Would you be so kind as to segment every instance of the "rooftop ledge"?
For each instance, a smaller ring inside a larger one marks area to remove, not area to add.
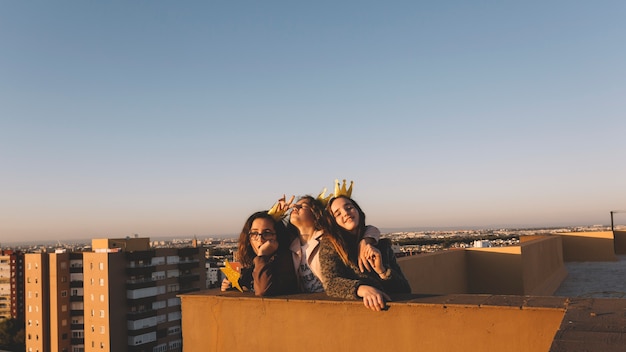
[[[259,298],[249,293],[225,292],[213,290],[181,295],[183,343],[184,351],[282,351],[305,350],[376,351],[519,351],[568,351],[623,351],[626,344],[626,299],[571,299],[564,297],[461,294],[455,295],[412,295],[394,296],[386,311],[376,312],[366,309],[361,301],[349,301],[332,298],[322,293]]]
[[[626,344],[626,300],[615,298],[573,298],[552,296],[568,275],[564,261],[598,261],[609,262],[618,260],[615,253],[626,253],[626,232],[560,234],[555,236],[526,236],[519,246],[456,250],[399,258],[398,262],[411,285],[413,294],[392,297],[388,310],[378,313],[366,309],[361,301],[349,301],[332,298],[322,294],[304,294],[264,298],[256,297],[249,293],[222,292],[217,289],[181,295],[183,346],[184,351],[246,351],[250,350],[273,351],[314,350],[373,351],[532,351],[568,352],[597,351],[623,351]]]

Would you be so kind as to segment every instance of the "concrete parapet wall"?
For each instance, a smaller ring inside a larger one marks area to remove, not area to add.
[[[614,239],[615,253],[619,255],[626,254],[626,231],[613,231]]]
[[[484,294],[522,294],[523,290],[522,271],[522,259],[520,246],[513,246],[509,247],[483,248],[467,249],[467,255],[468,285],[469,293]]]
[[[557,236],[527,236],[519,246],[462,249],[445,251],[399,258],[398,262],[411,285],[412,293],[425,294],[460,294],[464,293],[481,294],[507,294],[520,295],[531,294],[550,295],[554,293],[567,275],[563,260],[563,254],[561,238]]]
[[[398,258],[398,263],[410,284],[413,293],[428,294],[440,294],[467,293],[467,277],[466,258],[464,250],[450,250],[440,252],[415,255],[406,257]]]
[[[562,242],[562,238],[557,236],[532,236],[537,240],[533,241],[524,241],[521,243],[522,263],[522,280],[524,289],[523,295],[550,295],[554,294],[568,274],[564,264]]]
[[[615,243],[612,231],[604,231],[600,232],[584,232],[558,233],[557,235],[561,237],[563,244],[563,258],[565,262],[604,261],[616,261],[618,260],[615,254]]]
[[[366,309],[361,301],[345,301],[329,298],[324,294],[295,295],[272,298],[260,298],[236,292],[221,293],[218,289],[195,294],[181,295],[183,346],[183,352],[212,351],[291,351],[295,350],[320,351],[447,351],[548,351],[565,313],[563,302],[553,298],[549,305],[533,304],[532,299],[519,300],[515,298],[489,295],[480,296],[474,295],[419,297],[415,296],[390,302],[388,311],[376,312]]]

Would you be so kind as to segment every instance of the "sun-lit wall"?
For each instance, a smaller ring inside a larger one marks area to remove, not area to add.
[[[183,352],[210,351],[292,351],[296,350],[317,351],[428,351],[436,352],[465,351],[506,351],[511,352],[548,351],[565,313],[564,307],[554,304],[548,307],[511,302],[507,296],[471,295],[445,296],[415,296],[405,300],[399,299],[389,303],[388,311],[374,312],[365,308],[361,301],[346,301],[331,299],[323,294],[296,295],[273,298],[261,298],[235,292],[222,293],[216,289],[195,294],[181,295],[182,307]]]
[[[411,285],[412,293],[427,294],[449,294],[460,293],[483,294],[513,294],[517,295],[534,294],[550,295],[555,292],[567,274],[563,261],[561,238],[557,236],[533,236],[533,240],[525,239],[518,246],[459,249],[399,258],[398,262]]]
[[[587,261],[618,261],[615,252],[615,243],[612,231],[605,231],[601,232],[582,232],[560,233],[556,235],[562,237],[563,243],[563,251],[564,261],[568,262]]]

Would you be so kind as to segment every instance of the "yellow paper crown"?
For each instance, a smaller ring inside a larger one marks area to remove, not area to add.
[[[319,201],[320,201],[323,206],[326,206],[331,198],[332,198],[333,194],[329,194],[327,197],[325,194],[327,190],[327,188],[324,188],[319,194],[316,199]]]
[[[269,215],[276,221],[280,221],[285,215],[288,209],[279,209],[280,202],[276,202],[273,206],[268,212],[268,216]]]
[[[352,191],[353,187],[353,181],[350,182],[350,185],[348,189],[346,189],[346,181],[347,180],[343,179],[343,183],[340,187],[339,179],[338,181],[336,178],[335,183],[334,197],[343,196],[350,198],[351,196]]]

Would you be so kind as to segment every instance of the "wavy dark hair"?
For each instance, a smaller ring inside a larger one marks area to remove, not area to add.
[[[328,231],[328,222],[325,216],[325,210],[324,206],[321,201],[314,197],[310,195],[305,195],[301,197],[296,201],[305,200],[309,206],[312,213],[314,217],[314,227],[316,231],[323,230],[326,234]],[[287,227],[291,236],[294,238],[299,235],[299,231],[297,227],[291,223],[290,218],[287,224]]]
[[[362,239],[366,229],[365,220],[365,214],[357,202],[351,198],[344,195],[340,195],[329,200],[325,210],[325,216],[329,231],[326,237],[331,243],[346,265],[350,263],[356,265],[357,263],[358,242]],[[331,209],[332,204],[339,198],[343,198],[349,201],[357,211],[359,215],[359,222],[356,229],[356,234],[346,230],[342,227],[338,225]]]
[[[243,267],[253,267],[253,260],[256,256],[256,254],[252,248],[249,234],[254,220],[262,218],[271,220],[274,225],[274,229],[279,246],[279,250],[283,250],[289,246],[289,235],[285,225],[281,220],[277,221],[271,216],[269,215],[267,210],[254,212],[245,222],[239,236],[238,245],[238,260]]]

